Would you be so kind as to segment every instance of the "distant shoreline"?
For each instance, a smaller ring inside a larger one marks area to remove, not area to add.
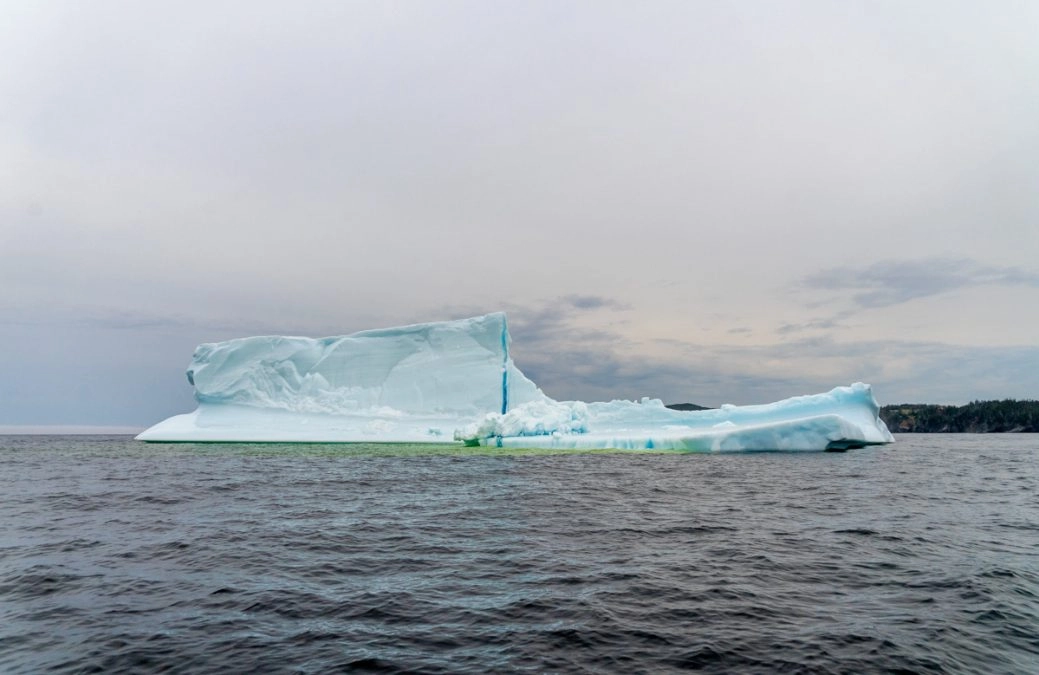
[[[999,401],[977,401],[961,406],[922,404],[902,404],[882,406],[880,414],[890,431],[899,433],[1039,433],[1039,401],[1030,400],[1020,401],[1010,399]]]

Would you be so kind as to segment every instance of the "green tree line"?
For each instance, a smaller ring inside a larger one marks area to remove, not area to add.
[[[954,433],[961,432],[984,433],[1007,432],[1039,432],[1039,401],[1006,399],[999,401],[975,401],[963,406],[920,404],[903,404],[882,406],[880,415],[891,431],[897,433]]]

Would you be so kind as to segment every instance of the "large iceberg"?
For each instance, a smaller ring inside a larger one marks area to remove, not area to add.
[[[495,313],[468,319],[365,331],[345,336],[314,339],[299,337],[251,337],[198,346],[186,374],[196,392],[197,410],[165,420],[138,435],[139,440],[166,442],[462,442],[468,445],[581,449],[667,449],[696,451],[801,450],[839,450],[892,442],[869,386],[859,383],[811,396],[801,396],[766,405],[731,406],[696,412],[671,410],[658,399],[591,403],[552,400],[518,370],[509,355],[510,339],[504,313]]]

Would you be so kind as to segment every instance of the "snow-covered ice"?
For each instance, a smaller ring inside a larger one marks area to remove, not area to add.
[[[144,441],[298,442],[459,442],[507,447],[661,449],[700,451],[804,450],[840,449],[892,442],[869,386],[859,383],[822,394],[795,397],[767,405],[722,407],[716,410],[688,412],[671,410],[655,399],[590,403],[552,400],[518,370],[509,355],[510,339],[504,314],[496,313],[468,319],[366,331],[345,336],[316,339],[297,337],[251,337],[198,346],[187,372],[199,403],[197,410],[167,419],[137,436]]]

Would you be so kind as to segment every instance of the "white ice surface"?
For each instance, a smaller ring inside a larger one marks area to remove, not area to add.
[[[506,414],[492,413],[485,415],[482,421],[462,428],[455,434],[459,440],[506,447],[664,449],[695,451],[812,450],[888,443],[894,440],[878,416],[879,408],[868,385],[857,383],[847,387],[838,387],[827,393],[796,397],[765,405],[745,406],[724,406],[717,410],[677,411],[666,408],[660,400],[646,399],[640,402],[620,401],[596,403],[539,401],[519,406]],[[551,429],[548,421],[556,422],[558,429]]]
[[[311,414],[371,413],[385,408],[409,414],[452,414],[463,416],[503,410],[503,386],[507,386],[507,402],[519,404],[545,397],[536,386],[516,369],[508,355],[509,337],[502,312],[469,319],[366,331],[346,336],[315,339],[300,337],[249,337],[197,347],[187,377],[195,387],[198,401],[205,404],[233,404]]]
[[[509,355],[509,337],[504,314],[498,313],[464,320],[415,325],[320,339],[293,337],[254,337],[198,346],[187,374],[200,405],[194,412],[172,417],[139,434],[138,439],[150,441],[294,442],[453,442],[509,447],[671,449],[695,451],[818,450],[892,442],[890,434],[878,416],[879,408],[868,385],[858,384],[760,406],[725,406],[717,410],[686,412],[670,410],[657,400],[591,403],[551,400],[516,368]]]

